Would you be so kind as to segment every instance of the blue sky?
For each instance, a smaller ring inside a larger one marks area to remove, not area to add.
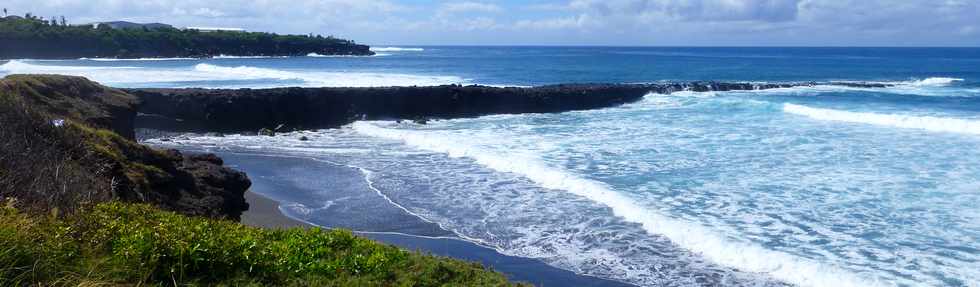
[[[534,0],[524,1],[316,0],[237,0],[215,1],[185,0],[164,1],[158,0],[7,0],[0,4],[17,15],[29,11],[41,16],[65,16],[73,23],[112,20],[170,23],[179,26],[209,26],[245,28],[252,31],[334,35],[373,45],[397,44],[444,45],[537,45],[724,46],[980,46],[980,0]]]

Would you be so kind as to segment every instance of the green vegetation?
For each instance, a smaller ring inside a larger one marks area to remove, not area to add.
[[[188,217],[138,204],[104,203],[77,215],[72,220],[23,215],[8,203],[0,209],[0,286],[31,285],[112,285],[116,284],[262,286],[268,285],[313,286],[509,286],[504,276],[484,269],[478,264],[414,253],[354,236],[350,231],[310,229],[269,230],[244,226],[234,222]]]
[[[317,35],[282,35],[258,32],[233,32],[229,31],[203,32],[196,30],[185,30],[168,27],[150,28],[114,29],[104,25],[95,26],[91,25],[71,26],[63,18],[59,21],[55,19],[47,20],[28,14],[24,17],[14,16],[0,18],[0,59],[29,58],[74,58],[89,57],[112,58],[175,57],[210,57],[220,55],[253,56],[300,56],[312,53],[327,55],[373,55],[368,46],[356,44],[353,41]]]

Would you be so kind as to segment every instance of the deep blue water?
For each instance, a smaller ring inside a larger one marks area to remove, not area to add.
[[[425,47],[423,51],[379,51],[377,57],[302,57],[253,59],[231,58],[200,60],[138,61],[106,61],[102,59],[56,62],[20,61],[0,67],[0,73],[21,72],[71,72],[73,66],[100,67],[103,71],[84,74],[120,86],[209,86],[340,85],[340,79],[328,80],[323,78],[339,76],[328,72],[356,73],[345,78],[347,85],[376,85],[385,83],[377,75],[386,75],[395,83],[414,83],[423,84],[457,82],[499,85],[535,85],[574,82],[600,82],[621,83],[667,81],[719,80],[746,81],[801,81],[846,80],[897,81],[940,76],[965,79],[975,84],[980,77],[980,49],[976,48],[649,48],[613,47]],[[131,75],[124,73],[126,67],[153,67],[157,74],[144,71]],[[295,75],[283,71],[315,71],[319,74]],[[235,67],[269,68],[276,71],[249,69],[222,69]],[[32,65],[51,65],[65,68],[37,67]],[[194,66],[201,62],[212,66]],[[406,81],[401,76],[415,76]],[[138,78],[155,74],[155,78]],[[183,71],[182,75],[170,74]]]
[[[588,47],[423,47],[419,49],[381,49],[376,57],[321,57],[140,60],[136,61],[90,60],[54,61],[16,60],[0,65],[0,73],[44,72],[83,75],[117,87],[239,87],[428,85],[454,83],[522,86],[574,82],[743,81],[766,82],[809,81],[869,81],[890,83],[893,87],[864,89],[830,85],[761,91],[649,94],[640,102],[612,108],[554,114],[504,115],[432,122],[427,125],[390,122],[358,122],[342,129],[300,132],[272,137],[230,135],[223,137],[192,136],[154,144],[239,153],[306,157],[359,169],[368,191],[376,192],[409,215],[438,226],[439,231],[414,230],[420,235],[451,235],[495,248],[505,254],[539,259],[562,269],[647,286],[743,285],[860,286],[977,286],[980,282],[980,48],[610,48]],[[353,204],[333,197],[329,203],[289,203],[284,208],[293,216],[324,219]],[[307,173],[295,173],[295,181],[311,182]],[[298,141],[301,132],[312,140]]]

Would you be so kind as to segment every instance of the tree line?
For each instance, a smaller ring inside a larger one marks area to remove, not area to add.
[[[28,58],[59,59],[88,57],[95,58],[209,57],[223,55],[246,56],[300,56],[312,53],[324,55],[369,55],[373,54],[366,45],[357,45],[354,41],[319,35],[280,35],[275,33],[223,31],[204,32],[192,29],[179,29],[170,27],[114,29],[106,25],[69,25],[64,17],[47,19],[29,13],[22,17],[9,16],[0,19],[0,59]]]

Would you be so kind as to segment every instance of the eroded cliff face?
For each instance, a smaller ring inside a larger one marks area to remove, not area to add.
[[[122,91],[105,87],[80,77],[44,75],[13,75],[0,79],[0,138],[4,139],[0,144],[0,198],[16,198],[24,210],[58,210],[69,212],[83,205],[113,200],[149,203],[184,214],[237,220],[248,207],[243,194],[251,184],[245,174],[223,166],[221,159],[213,155],[185,155],[175,150],[159,150],[133,142],[134,122],[139,102],[137,98]]]

